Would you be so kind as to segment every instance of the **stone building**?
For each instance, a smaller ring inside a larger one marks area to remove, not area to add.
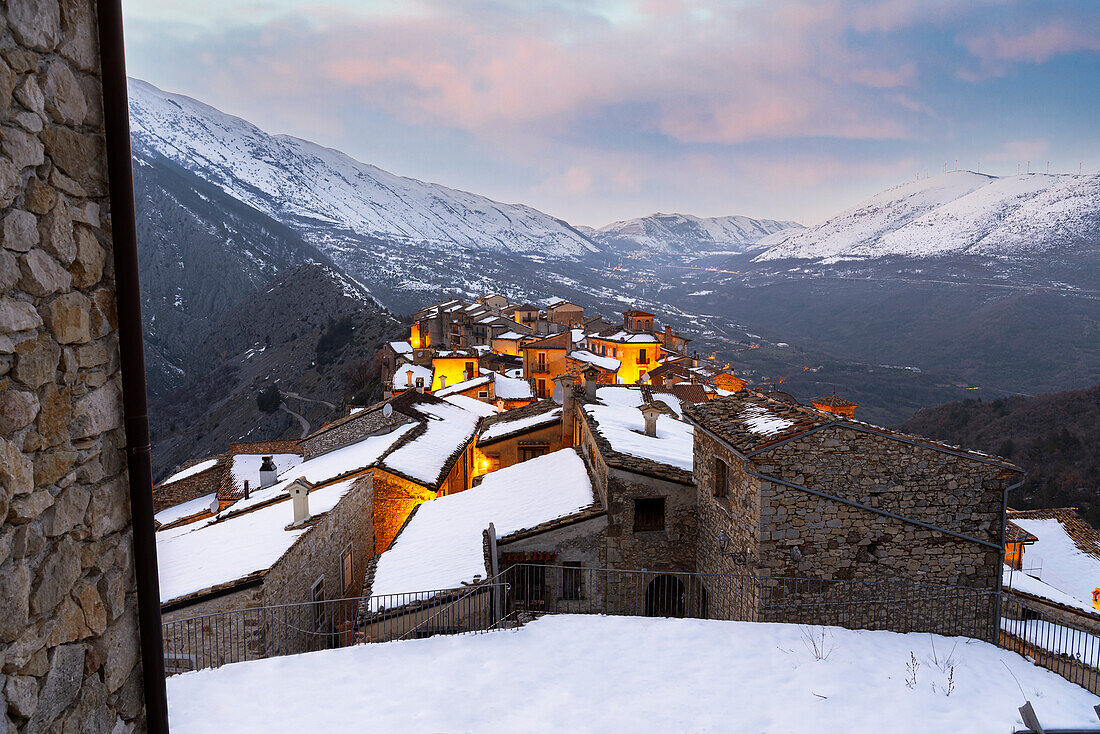
[[[992,457],[893,432],[745,391],[685,408],[685,417],[695,425],[694,465],[699,507],[698,568],[704,572],[829,579],[904,580],[995,590],[999,588],[1006,490],[1021,478],[1020,469]]]
[[[475,454],[475,474],[481,475],[569,447],[563,444],[561,407],[548,400],[542,400],[523,407],[509,410],[484,420],[479,431]]]
[[[353,611],[328,602],[359,595],[367,562],[374,556],[373,493],[371,472],[319,485],[297,480],[282,482],[277,491],[255,496],[257,501],[242,501],[211,519],[180,531],[161,531],[158,541],[166,663],[172,673],[268,655],[302,652],[335,645],[349,634]],[[245,611],[252,608],[299,604],[309,602],[313,607],[292,607],[275,612]],[[300,487],[306,499],[299,508],[289,492]],[[236,610],[237,616],[218,615]]]
[[[133,546],[151,535],[148,502],[131,516],[129,477],[149,472],[147,454],[128,464],[122,393],[145,389],[142,367],[120,352],[117,276],[132,274],[127,259],[133,253],[133,215],[124,202],[109,199],[108,168],[116,175],[116,193],[127,189],[130,160],[108,162],[106,133],[127,139],[123,75],[102,71],[95,4],[86,0],[8,0],[0,10],[0,376],[0,731],[38,732],[57,731],[124,732],[145,728],[147,695],[154,727],[166,711],[155,658],[148,669],[155,686],[146,693],[139,661],[139,608],[155,615],[155,599],[137,595],[139,574]],[[128,336],[140,338],[140,325],[131,310],[121,315]],[[118,5],[104,2],[107,33],[118,29],[109,22]],[[148,440],[136,427],[131,435],[131,449]],[[116,244],[127,267],[116,270]],[[109,35],[107,47],[118,46],[122,40]],[[136,288],[122,297],[134,304]]]

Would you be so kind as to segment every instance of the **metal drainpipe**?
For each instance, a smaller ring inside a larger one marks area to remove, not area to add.
[[[98,0],[97,6],[111,218],[114,251],[119,340],[128,471],[139,620],[139,630],[147,731],[153,734],[168,734],[168,711],[165,683],[160,603],[152,504],[152,481],[136,231],[121,0]]]
[[[1003,586],[1003,552],[998,564],[997,585],[997,593],[995,599],[993,634],[992,644],[998,644],[1001,621],[1001,610]],[[1007,510],[1009,493],[1023,485],[1027,477],[1025,473],[1018,482],[1008,487],[1004,491],[1002,510],[1002,526],[1001,541],[1003,546],[1007,533]]]

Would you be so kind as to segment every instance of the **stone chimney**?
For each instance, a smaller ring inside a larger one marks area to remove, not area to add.
[[[440,389],[444,389],[446,387],[447,377],[446,375],[440,375],[439,379],[440,381]]]
[[[647,436],[656,437],[657,433],[657,421],[658,417],[663,411],[658,407],[651,403],[645,403],[639,408],[644,418],[645,426],[645,433]]]
[[[596,400],[596,395],[597,383],[599,371],[595,366],[590,365],[584,369],[583,373],[585,381],[584,385],[585,389],[585,397],[589,400]]]
[[[263,456],[261,465],[259,470],[260,488],[263,489],[273,485],[277,482],[277,469],[273,460],[273,456]]]
[[[301,527],[304,523],[310,519],[308,494],[309,490],[312,485],[303,478],[305,477],[300,477],[290,484],[287,489],[292,501],[293,517],[293,521],[290,527],[293,528]]]
[[[567,373],[563,373],[552,378],[556,385],[555,393],[560,395],[562,408],[562,420],[561,424],[562,438],[562,448],[570,448],[573,444],[573,431],[575,404],[573,390],[574,376]]]

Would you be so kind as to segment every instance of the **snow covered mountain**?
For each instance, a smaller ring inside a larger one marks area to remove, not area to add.
[[[219,186],[224,192],[277,220],[313,234],[308,238],[324,249],[338,248],[344,235],[439,248],[460,248],[571,259],[599,250],[595,244],[568,224],[525,205],[499,203],[481,196],[395,175],[355,160],[341,152],[290,136],[270,135],[250,123],[185,96],[165,92],[145,82],[131,78],[129,85],[132,143],[136,156],[162,157]]]
[[[669,214],[656,213],[649,216],[616,222],[595,230],[593,236],[601,242],[620,249],[640,249],[658,252],[691,254],[715,252],[743,253],[757,249],[762,239],[779,232],[803,229],[797,222],[750,218],[738,215],[707,218],[675,213]]]
[[[1030,174],[1001,178],[962,170],[900,185],[878,194],[816,226],[787,234],[754,259],[758,262],[789,259],[815,260],[824,264],[889,257],[926,258],[963,255],[1003,259],[1028,258],[1066,248],[1083,246],[1095,251],[1100,237],[1100,175]]]

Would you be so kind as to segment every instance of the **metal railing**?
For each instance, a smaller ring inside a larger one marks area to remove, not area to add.
[[[506,583],[500,582],[456,588],[236,609],[164,622],[162,626],[166,673],[172,674],[238,662],[343,647],[353,644],[485,631],[499,625],[500,617],[491,600],[506,595]]]
[[[636,571],[517,563],[493,579],[506,582],[509,588],[503,612],[598,614],[697,618],[842,626],[855,629],[872,629],[968,636],[992,641],[997,638],[994,620],[996,591],[984,589],[897,581],[836,580],[686,572]]]
[[[1087,630],[1083,621],[1074,621],[1071,614],[1054,615],[1011,594],[1005,594],[1002,599],[1000,632],[998,643],[1001,647],[1020,653],[1037,664],[1095,693],[1100,695],[1100,630]]]

